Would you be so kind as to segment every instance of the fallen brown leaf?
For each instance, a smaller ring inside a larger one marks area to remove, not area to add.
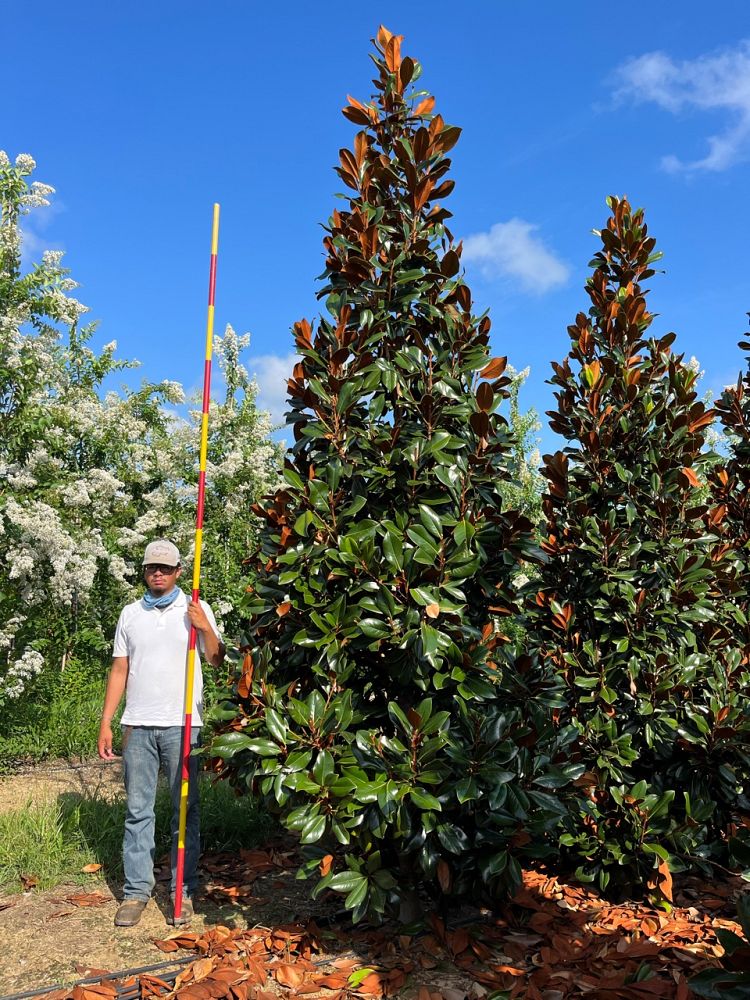
[[[179,950],[179,947],[175,941],[171,940],[154,940],[153,942],[155,946],[164,952],[171,952]]]
[[[208,975],[214,969],[215,961],[213,958],[202,958],[191,964],[191,969],[193,976],[193,981],[198,982]]]
[[[299,970],[296,966],[286,964],[276,967],[273,971],[273,975],[280,984],[291,987],[297,987],[304,981],[304,973]]]
[[[376,972],[372,972],[356,987],[352,987],[352,992],[371,994],[378,994],[382,993],[382,984],[380,975]]]
[[[74,967],[76,972],[83,978],[91,978],[98,976],[105,978],[111,975],[111,970],[97,968],[86,966],[81,963],[74,964]]]
[[[98,906],[110,901],[111,897],[105,894],[98,892],[91,892],[89,893],[80,893],[74,894],[64,897],[65,901],[80,907]]]
[[[327,854],[321,860],[319,865],[319,869],[321,877],[325,877],[330,872],[333,859],[333,855]]]
[[[439,885],[444,893],[449,893],[452,883],[452,875],[450,865],[443,859],[439,859],[437,866],[437,874]]]
[[[152,975],[145,974],[140,976],[140,984],[143,991],[144,987],[149,993],[158,995],[163,992],[171,992],[171,987],[169,983],[162,979]]]
[[[317,987],[323,987],[329,989],[342,989],[347,987],[347,977],[343,975],[330,974],[317,979],[314,982]]]

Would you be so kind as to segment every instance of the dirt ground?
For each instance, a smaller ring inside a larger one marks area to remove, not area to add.
[[[94,877],[88,886],[62,885],[44,892],[36,890],[0,897],[0,997],[45,986],[68,984],[86,976],[87,969],[117,971],[161,963],[167,958],[152,942],[175,932],[166,922],[168,899],[166,865],[157,870],[157,889],[139,924],[133,928],[115,928],[113,921],[118,902],[119,885],[110,886],[103,878]],[[262,873],[253,884],[252,894],[222,902],[220,891],[196,901],[196,916],[190,929],[199,932],[218,923],[235,929],[269,922],[289,922],[310,912],[306,886],[294,882],[296,865]],[[49,801],[64,793],[76,793],[84,797],[102,796],[115,797],[122,794],[122,772],[121,763],[89,762],[78,764],[56,761],[0,777],[0,812],[22,808],[27,803]],[[69,901],[81,894],[98,893],[104,898],[93,906]],[[211,872],[204,873],[210,890]]]
[[[115,928],[113,920],[119,901],[119,886],[93,875],[89,885],[61,885],[47,891],[34,890],[0,897],[0,1000],[19,993],[70,984],[88,976],[158,965],[172,958],[191,960],[195,955],[162,953],[153,942],[172,936],[176,930],[166,923],[169,869],[163,860],[156,870],[157,888],[139,924],[133,928]],[[312,916],[323,925],[336,914],[340,901],[312,902],[308,884],[295,879],[297,864],[278,844],[266,851],[245,851],[248,866],[243,877],[242,866],[219,855],[202,859],[202,887],[196,902],[196,915],[189,929],[199,934],[219,925],[233,929],[287,925],[308,920]],[[0,776],[0,812],[22,808],[26,804],[53,800],[63,793],[112,798],[122,794],[121,763],[56,761]],[[439,976],[444,996],[462,997],[471,994],[472,980],[447,968],[430,972],[430,979]],[[411,985],[402,996],[414,997],[417,991]],[[264,862],[262,854],[273,859],[273,865]],[[164,968],[174,969],[174,962]]]
[[[33,891],[0,899],[0,963],[0,997],[47,986],[69,984],[99,970],[120,971],[161,963],[170,958],[155,947],[154,941],[174,935],[175,929],[166,923],[168,896],[164,885],[159,885],[139,924],[133,928],[116,928],[112,921],[118,904],[107,884],[103,881],[85,889],[86,893],[97,892],[106,898],[97,905],[76,905],[68,900],[85,891],[79,886],[61,886],[45,892]],[[296,892],[292,871],[259,878],[253,891],[258,893],[258,900],[220,906],[204,895],[196,903],[196,916],[189,930],[199,933],[218,924],[232,928],[292,922],[306,915],[307,899]]]

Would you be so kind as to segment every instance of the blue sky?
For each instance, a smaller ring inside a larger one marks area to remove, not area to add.
[[[600,3],[511,2],[347,3],[158,2],[111,5],[73,0],[66,5],[39,0],[30,8],[4,2],[0,145],[11,156],[28,151],[39,163],[35,177],[56,187],[55,202],[28,223],[28,251],[62,247],[93,318],[100,320],[98,343],[117,339],[121,356],[140,358],[139,378],[171,378],[193,388],[201,378],[211,204],[222,203],[216,331],[228,322],[253,336],[246,365],[258,375],[264,401],[279,413],[290,360],[292,322],[317,313],[315,278],[322,271],[321,229],[342,186],[332,169],[341,146],[350,145],[355,128],[339,114],[348,92],[361,99],[370,95],[369,40],[380,22],[406,37],[402,50],[424,63],[423,82],[446,120],[464,129],[453,155],[452,231],[467,243],[466,270],[478,307],[491,309],[494,351],[532,371],[522,400],[542,413],[552,405],[548,363],[567,353],[566,327],[588,303],[583,286],[597,242],[590,230],[606,221],[605,196],[616,192],[645,207],[650,228],[663,252],[665,274],[652,278],[651,308],[660,313],[655,331],[676,330],[679,349],[700,359],[707,387],[717,392],[743,365],[736,343],[745,331],[750,299],[747,240],[750,146],[750,13],[745,2],[657,4],[622,15]],[[557,446],[545,424],[543,451]]]

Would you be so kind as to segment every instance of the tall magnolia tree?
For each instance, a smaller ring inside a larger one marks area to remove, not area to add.
[[[289,383],[287,424],[294,436],[278,491],[257,511],[265,520],[249,605],[249,649],[226,710],[228,729],[211,747],[222,773],[242,789],[256,788],[312,853],[306,870],[324,875],[318,886],[343,892],[356,920],[368,911],[381,912],[417,881],[440,893],[465,893],[480,884],[495,893],[519,878],[518,857],[544,850],[560,809],[545,789],[567,779],[550,761],[553,742],[542,701],[549,696],[530,663],[512,679],[502,654],[503,636],[492,621],[513,611],[512,577],[530,542],[528,521],[502,505],[501,491],[514,455],[508,426],[495,410],[506,394],[505,360],[488,354],[490,320],[473,314],[471,293],[460,274],[460,249],[446,227],[449,157],[460,131],[433,112],[434,98],[414,87],[422,68],[401,50],[401,38],[381,27],[375,43],[376,93],[369,104],[350,98],[343,115],[360,128],[351,149],[341,149],[337,171],[351,194],[327,225],[324,287],[327,315],[294,325],[299,359]],[[335,842],[347,847],[345,859],[329,866]]]
[[[704,436],[714,416],[696,396],[697,371],[670,350],[676,336],[649,337],[652,318],[642,283],[654,274],[652,265],[659,257],[640,210],[634,211],[626,199],[610,198],[611,211],[587,286],[592,308],[568,328],[571,350],[562,364],[553,364],[556,404],[549,425],[567,441],[564,450],[545,456],[543,471],[549,486],[544,498],[546,563],[530,597],[531,636],[567,685],[567,707],[562,716],[578,729],[574,758],[586,765],[573,825],[562,840],[579,862],[578,876],[601,884],[666,883],[667,866],[675,868],[707,838],[714,837],[710,825],[724,822],[742,787],[737,773],[719,773],[737,749],[720,730],[728,714],[734,719],[743,706],[729,695],[726,671],[716,658],[723,602],[714,582],[724,557],[715,535],[705,533],[706,505],[696,502],[711,457],[703,452]]]
[[[744,662],[750,661],[750,557],[748,553],[750,546],[750,355],[747,356],[748,364],[744,373],[740,373],[736,386],[727,387],[714,405],[725,432],[729,454],[728,460],[712,477],[712,499],[716,505],[712,511],[714,522],[721,524],[723,540],[731,546],[735,571],[730,579],[728,588],[735,610],[735,619],[731,625],[739,640]],[[739,341],[740,350],[750,351],[750,341]]]
[[[736,386],[727,387],[715,403],[716,411],[725,433],[728,457],[724,464],[713,469],[710,478],[710,505],[705,518],[707,530],[718,535],[716,545],[717,563],[721,570],[716,581],[723,598],[722,615],[713,625],[716,636],[716,670],[725,681],[710,706],[710,717],[718,748],[725,760],[717,775],[717,786],[736,812],[750,813],[750,717],[747,694],[750,684],[750,356],[746,355],[746,368],[739,376]],[[743,825],[729,841],[730,858],[747,868],[750,864],[747,829]],[[738,342],[741,350],[750,352],[750,339]],[[739,783],[743,793],[738,803],[732,792]]]

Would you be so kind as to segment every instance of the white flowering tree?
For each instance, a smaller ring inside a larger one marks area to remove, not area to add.
[[[28,179],[36,166],[30,156],[20,155],[14,164],[0,151],[0,710],[18,699],[42,670],[50,683],[73,664],[92,676],[103,675],[119,607],[137,593],[140,582],[139,558],[146,540],[160,534],[174,538],[190,560],[195,509],[199,413],[180,416],[184,395],[179,383],[165,381],[122,392],[103,392],[104,380],[113,373],[136,364],[116,359],[114,341],[97,353],[90,346],[94,325],[80,325],[86,309],[71,294],[75,287],[57,252],[46,252],[39,263],[24,271],[21,261],[22,217],[47,202],[54,189]],[[256,389],[239,360],[249,341],[229,328],[216,343],[226,388],[224,400],[212,403],[205,541],[205,592],[231,631],[242,562],[253,542],[254,521],[249,507],[269,486],[277,465],[276,448],[269,442],[270,422],[255,406]]]
[[[502,495],[509,508],[518,510],[537,527],[542,515],[542,497],[544,490],[544,481],[539,471],[541,460],[538,444],[538,434],[542,426],[534,408],[522,412],[520,404],[520,391],[530,374],[529,366],[518,372],[509,364],[505,374],[510,378],[508,404],[508,420],[513,436],[513,462],[511,468],[511,479],[502,485]]]
[[[280,447],[269,439],[272,429],[269,414],[256,408],[257,387],[241,361],[242,352],[249,347],[249,335],[238,336],[229,324],[223,337],[215,337],[215,353],[223,380],[223,399],[210,402],[204,537],[202,561],[202,594],[211,602],[220,626],[227,635],[235,635],[243,619],[236,611],[247,583],[242,579],[241,564],[255,544],[256,518],[251,509],[260,496],[268,492],[277,477],[281,461]],[[130,552],[139,553],[147,540],[159,533],[174,539],[187,565],[192,564],[199,450],[199,429],[202,415],[201,398],[192,398],[187,419],[172,413],[153,452],[159,481],[147,495],[148,507],[128,528],[121,531],[120,541]]]

